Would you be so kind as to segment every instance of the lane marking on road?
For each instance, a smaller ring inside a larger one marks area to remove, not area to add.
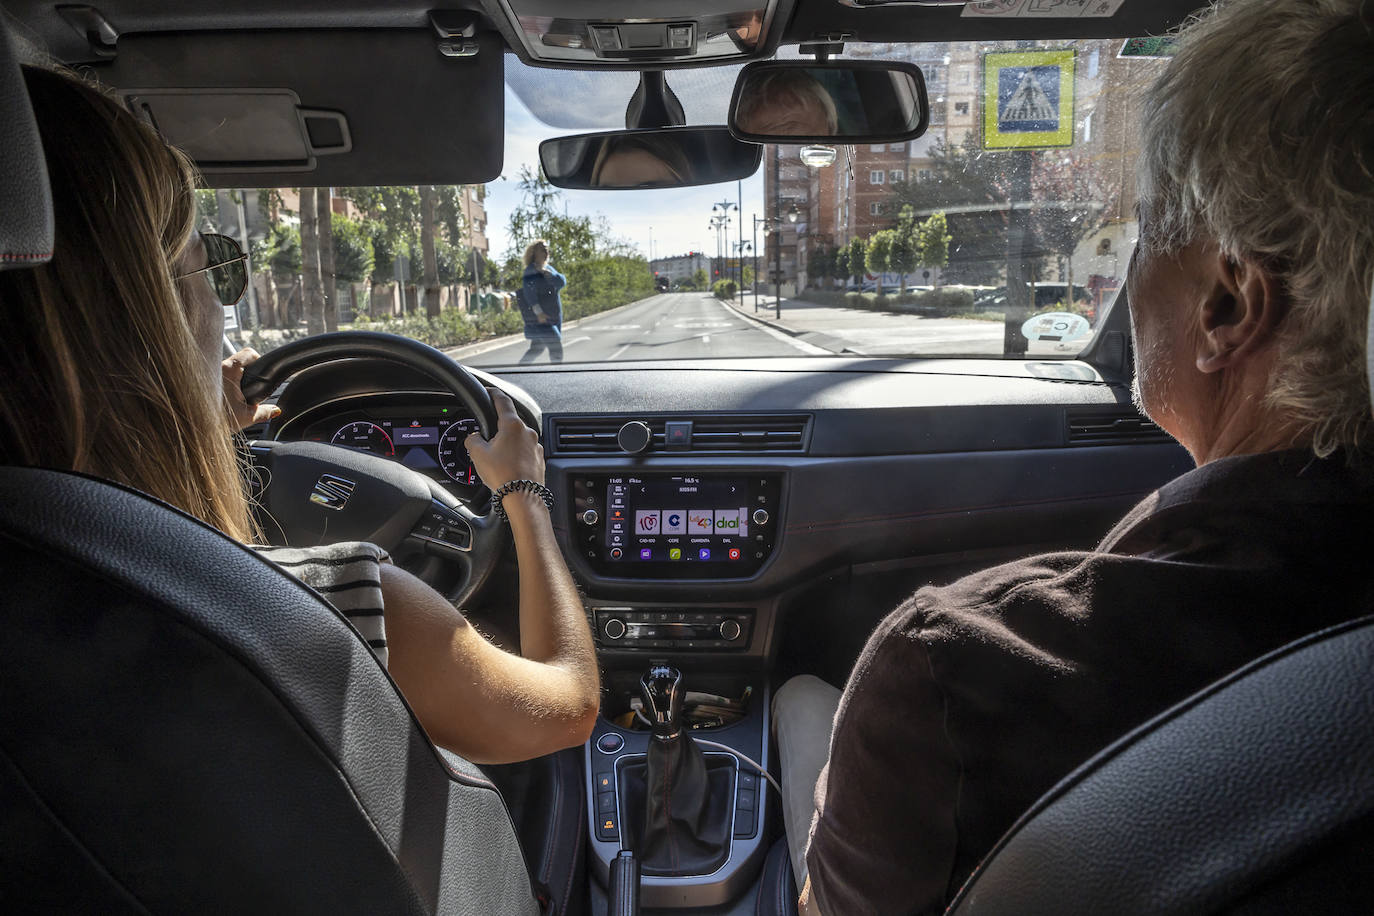
[[[788,335],[767,324],[742,313],[738,313],[733,307],[727,305],[722,301],[716,300],[720,306],[733,316],[737,316],[749,324],[777,339],[794,347],[808,355],[817,355],[834,356],[834,352]]]
[[[565,347],[577,343],[585,341],[589,341],[593,338],[589,336],[580,336],[562,341]]]
[[[612,362],[619,358],[624,352],[630,348],[631,344],[626,344],[621,347],[610,356],[608,360]]]
[[[618,330],[638,330],[642,328],[642,325],[636,324],[627,324],[623,325],[597,325],[595,326],[597,330],[615,331]]]
[[[677,329],[694,330],[699,330],[732,327],[734,322],[726,321],[700,320],[691,320],[676,324],[673,327]]]

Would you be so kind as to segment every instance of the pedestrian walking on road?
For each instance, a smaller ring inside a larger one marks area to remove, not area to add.
[[[533,362],[543,351],[548,351],[551,362],[561,362],[563,357],[561,330],[562,310],[559,290],[565,286],[566,278],[548,263],[549,252],[546,241],[539,239],[527,246],[523,257],[524,269],[522,287],[516,294],[524,325],[524,335],[530,342],[529,348],[518,361],[522,364]]]

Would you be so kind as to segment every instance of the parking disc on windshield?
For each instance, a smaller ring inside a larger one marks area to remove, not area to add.
[[[1090,332],[1089,322],[1082,316],[1065,312],[1053,312],[1034,316],[1022,324],[1022,334],[1030,341],[1040,340],[1055,342],[1063,342],[1077,340],[1088,336]]]

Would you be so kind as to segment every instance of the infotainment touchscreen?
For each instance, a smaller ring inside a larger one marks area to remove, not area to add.
[[[623,548],[617,558],[632,562],[675,561],[688,563],[717,560],[740,561],[748,547],[749,517],[744,481],[736,479],[704,479],[695,475],[652,479],[627,476],[609,479],[606,488],[607,521],[605,539],[606,549]]]
[[[575,529],[593,566],[609,575],[642,578],[711,577],[732,578],[752,575],[763,563],[773,548],[780,480],[777,474],[645,474],[591,476],[575,480]]]

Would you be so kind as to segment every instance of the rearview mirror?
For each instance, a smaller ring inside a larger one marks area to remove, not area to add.
[[[736,138],[756,142],[896,142],[920,137],[927,129],[929,114],[926,87],[919,68],[908,62],[884,61],[766,61],[746,65],[739,74],[730,106],[729,129]]]
[[[762,147],[735,139],[725,126],[614,131],[553,138],[540,143],[540,161],[547,181],[561,188],[587,190],[673,188],[733,181],[753,175],[761,161]]]

